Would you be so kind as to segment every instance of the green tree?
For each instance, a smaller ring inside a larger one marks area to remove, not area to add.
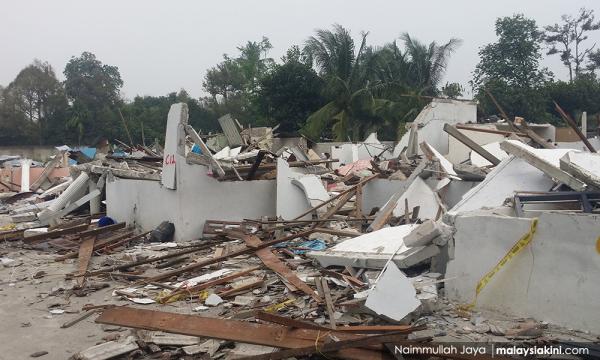
[[[595,61],[595,56],[600,56],[592,51],[596,44],[595,42],[591,46],[585,47],[584,42],[589,38],[588,34],[593,31],[600,30],[600,21],[595,21],[594,11],[581,8],[577,16],[565,15],[561,16],[562,24],[557,23],[545,27],[544,42],[550,46],[547,55],[559,54],[562,62],[569,69],[569,80],[571,81],[586,71],[594,71],[598,66],[598,62]]]
[[[34,62],[20,71],[13,82],[5,89],[3,99],[4,117],[11,120],[17,127],[13,130],[22,135],[21,141],[27,143],[49,144],[57,140],[55,128],[61,127],[67,107],[67,102],[62,85],[57,79],[53,69],[49,63],[35,60]]]
[[[123,84],[118,67],[104,64],[95,57],[94,53],[84,52],[78,57],[72,57],[64,68],[66,94],[72,105],[72,110],[68,123],[70,128],[77,131],[77,142],[84,141],[94,143],[101,137],[116,138],[121,137],[123,141],[124,129],[116,109],[121,106],[122,102],[120,95],[120,90]]]
[[[230,113],[243,122],[256,124],[256,110],[253,106],[253,98],[257,95],[259,80],[267,73],[274,63],[267,55],[272,46],[267,38],[263,37],[261,41],[255,42],[249,41],[243,46],[238,47],[239,55],[233,58],[225,54],[222,62],[207,71],[202,87],[211,95],[201,100],[204,106],[217,117]]]
[[[324,82],[310,66],[302,62],[302,56],[297,46],[291,48],[283,58],[283,64],[274,66],[260,81],[256,98],[257,110],[264,119],[267,125],[274,126],[279,124],[278,133],[296,133],[304,124],[309,115],[319,109],[325,103],[321,94]]]
[[[385,68],[393,69],[390,73],[391,77],[386,81],[398,82],[405,87],[413,90],[420,94],[434,96],[438,95],[441,81],[445,73],[450,56],[456,49],[461,44],[461,40],[454,38],[450,39],[447,43],[439,45],[434,41],[427,45],[412,37],[408,33],[404,33],[401,37],[404,45],[404,50],[399,49],[396,42],[387,45],[382,49],[381,54]]]
[[[441,91],[442,95],[449,98],[454,99],[461,98],[459,97],[463,96],[464,88],[458,83],[446,83],[441,89]]]
[[[324,135],[331,135],[337,140],[359,140],[371,131],[380,127],[394,110],[395,104],[383,98],[376,97],[379,84],[373,84],[369,81],[376,58],[371,50],[366,47],[366,33],[362,34],[360,47],[356,53],[354,42],[349,32],[341,26],[337,24],[333,26],[333,31],[321,29],[316,31],[316,35],[309,38],[306,42],[304,50],[308,57],[313,61],[325,83],[324,94],[328,102],[308,118],[302,132],[311,138],[317,139]],[[327,134],[330,128],[332,133]]]
[[[510,17],[497,18],[495,26],[496,34],[498,38],[497,42],[485,46],[479,50],[480,60],[475,69],[471,83],[482,108],[486,114],[496,114],[497,110],[495,106],[486,95],[484,89],[490,91],[498,100],[509,114],[523,116],[530,121],[542,121],[546,116],[544,99],[540,89],[553,76],[548,70],[540,66],[542,33],[538,30],[535,20],[526,18],[521,13]]]

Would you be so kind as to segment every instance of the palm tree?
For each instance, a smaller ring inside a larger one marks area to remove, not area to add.
[[[435,42],[426,45],[412,38],[406,33],[401,36],[405,49],[400,49],[395,42],[378,49],[366,46],[367,33],[363,33],[360,47],[356,53],[353,39],[345,28],[336,24],[332,31],[321,29],[306,41],[304,51],[326,82],[325,94],[329,102],[309,117],[302,131],[307,136],[315,139],[321,137],[330,126],[332,134],[336,140],[359,140],[376,129],[398,130],[401,124],[417,113],[423,104],[423,100],[406,98],[407,94],[435,96],[445,71],[449,57],[460,43],[459,39],[451,39],[448,43],[439,45]]]
[[[438,45],[435,41],[427,45],[411,37],[408,33],[404,33],[400,37],[404,44],[404,51],[401,66],[406,67],[407,71],[403,73],[405,85],[425,95],[429,95],[433,96],[438,95],[440,83],[446,70],[448,61],[450,56],[463,41],[452,37],[446,44]]]
[[[313,138],[320,138],[331,124],[332,134],[336,140],[359,140],[384,120],[384,116],[393,105],[389,101],[373,96],[380,84],[371,82],[370,79],[376,58],[371,48],[366,47],[367,33],[363,33],[360,47],[356,53],[354,42],[348,31],[341,26],[335,24],[332,31],[320,29],[316,31],[316,36],[311,36],[306,42],[304,51],[307,56],[315,65],[320,75],[326,81],[325,94],[330,101],[320,109],[311,115],[302,131],[307,136]]]

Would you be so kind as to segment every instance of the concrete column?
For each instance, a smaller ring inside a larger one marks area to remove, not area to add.
[[[93,215],[99,213],[101,208],[100,205],[100,196],[99,196],[92,198],[89,203],[90,209],[90,214]],[[91,193],[98,188],[96,182],[91,179],[89,180],[88,181],[88,192]]]
[[[584,136],[587,138],[587,112],[584,111],[582,114],[581,119],[581,130]]]
[[[21,188],[20,192],[29,192],[30,190],[30,170],[31,160],[27,159],[23,159],[22,161],[21,159]]]

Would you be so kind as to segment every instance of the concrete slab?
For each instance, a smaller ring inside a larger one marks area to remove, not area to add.
[[[395,321],[400,321],[410,313],[418,308],[421,303],[417,297],[415,288],[412,283],[398,268],[393,262],[390,262],[387,267],[383,270],[378,281],[370,291],[364,306],[380,315]]]
[[[577,191],[586,191],[586,184],[577,179],[568,173],[560,169],[559,160],[568,152],[577,150],[563,149],[536,149],[516,140],[505,140],[500,145],[501,149],[513,155],[523,159],[528,163],[545,173],[548,176],[561,182]]]
[[[560,160],[560,168],[585,183],[590,187],[592,187],[596,190],[600,189],[600,154],[596,153],[580,152],[576,152],[572,151],[565,154]]]
[[[406,268],[421,262],[439,253],[437,246],[424,246],[409,248],[404,244],[403,238],[419,225],[413,224],[409,224],[393,227],[388,227],[344,241],[325,251],[314,251],[307,253],[307,256],[316,259],[322,266],[326,267],[335,265],[340,266],[351,266],[359,268],[372,268],[379,269],[383,268],[391,256],[395,253],[394,262],[399,268]]]
[[[405,212],[405,199],[407,199],[409,211],[416,206],[420,206],[419,213],[419,219],[436,219],[440,213],[440,208],[443,204],[440,204],[439,198],[424,181],[420,177],[416,177],[415,179],[399,199],[396,206],[393,211],[393,216],[404,216]]]
[[[539,170],[531,166],[523,160],[512,156],[503,161],[491,171],[481,183],[466,193],[460,201],[448,211],[448,215],[453,215],[483,208],[499,207],[503,205],[505,199],[513,196],[516,191],[541,191],[545,192],[550,190],[554,184],[553,180],[546,176]]]

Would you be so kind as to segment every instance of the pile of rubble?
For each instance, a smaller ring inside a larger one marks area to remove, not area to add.
[[[587,349],[597,356],[600,315],[597,300],[598,255],[597,228],[600,194],[600,158],[590,140],[565,145],[554,141],[553,127],[508,121],[477,124],[473,103],[439,99],[424,108],[397,145],[378,141],[375,133],[359,144],[307,144],[305,139],[277,148],[273,128],[244,129],[229,116],[219,119],[224,134],[201,136],[188,124],[185,104],[174,104],[168,116],[165,149],[130,148],[125,155],[112,154],[70,167],[74,180],[62,183],[62,192],[28,194],[30,221],[17,223],[17,209],[12,209],[10,224],[0,235],[5,241],[1,251],[6,285],[53,283],[52,273],[60,273],[61,283],[43,294],[51,317],[74,311],[79,312],[61,326],[64,332],[95,320],[100,331],[108,332],[97,345],[75,350],[74,359],[145,358],[217,358],[282,359],[314,356],[355,359],[391,358],[397,345],[435,349],[439,342],[476,342],[525,346],[550,343],[573,346],[575,341],[588,341]],[[578,298],[556,292],[551,285],[557,281]],[[101,212],[100,199],[105,198],[107,213]],[[89,214],[82,214],[82,205],[89,203]],[[447,353],[444,358],[466,358]],[[51,298],[65,299],[58,306]],[[36,356],[51,355],[40,349]]]

